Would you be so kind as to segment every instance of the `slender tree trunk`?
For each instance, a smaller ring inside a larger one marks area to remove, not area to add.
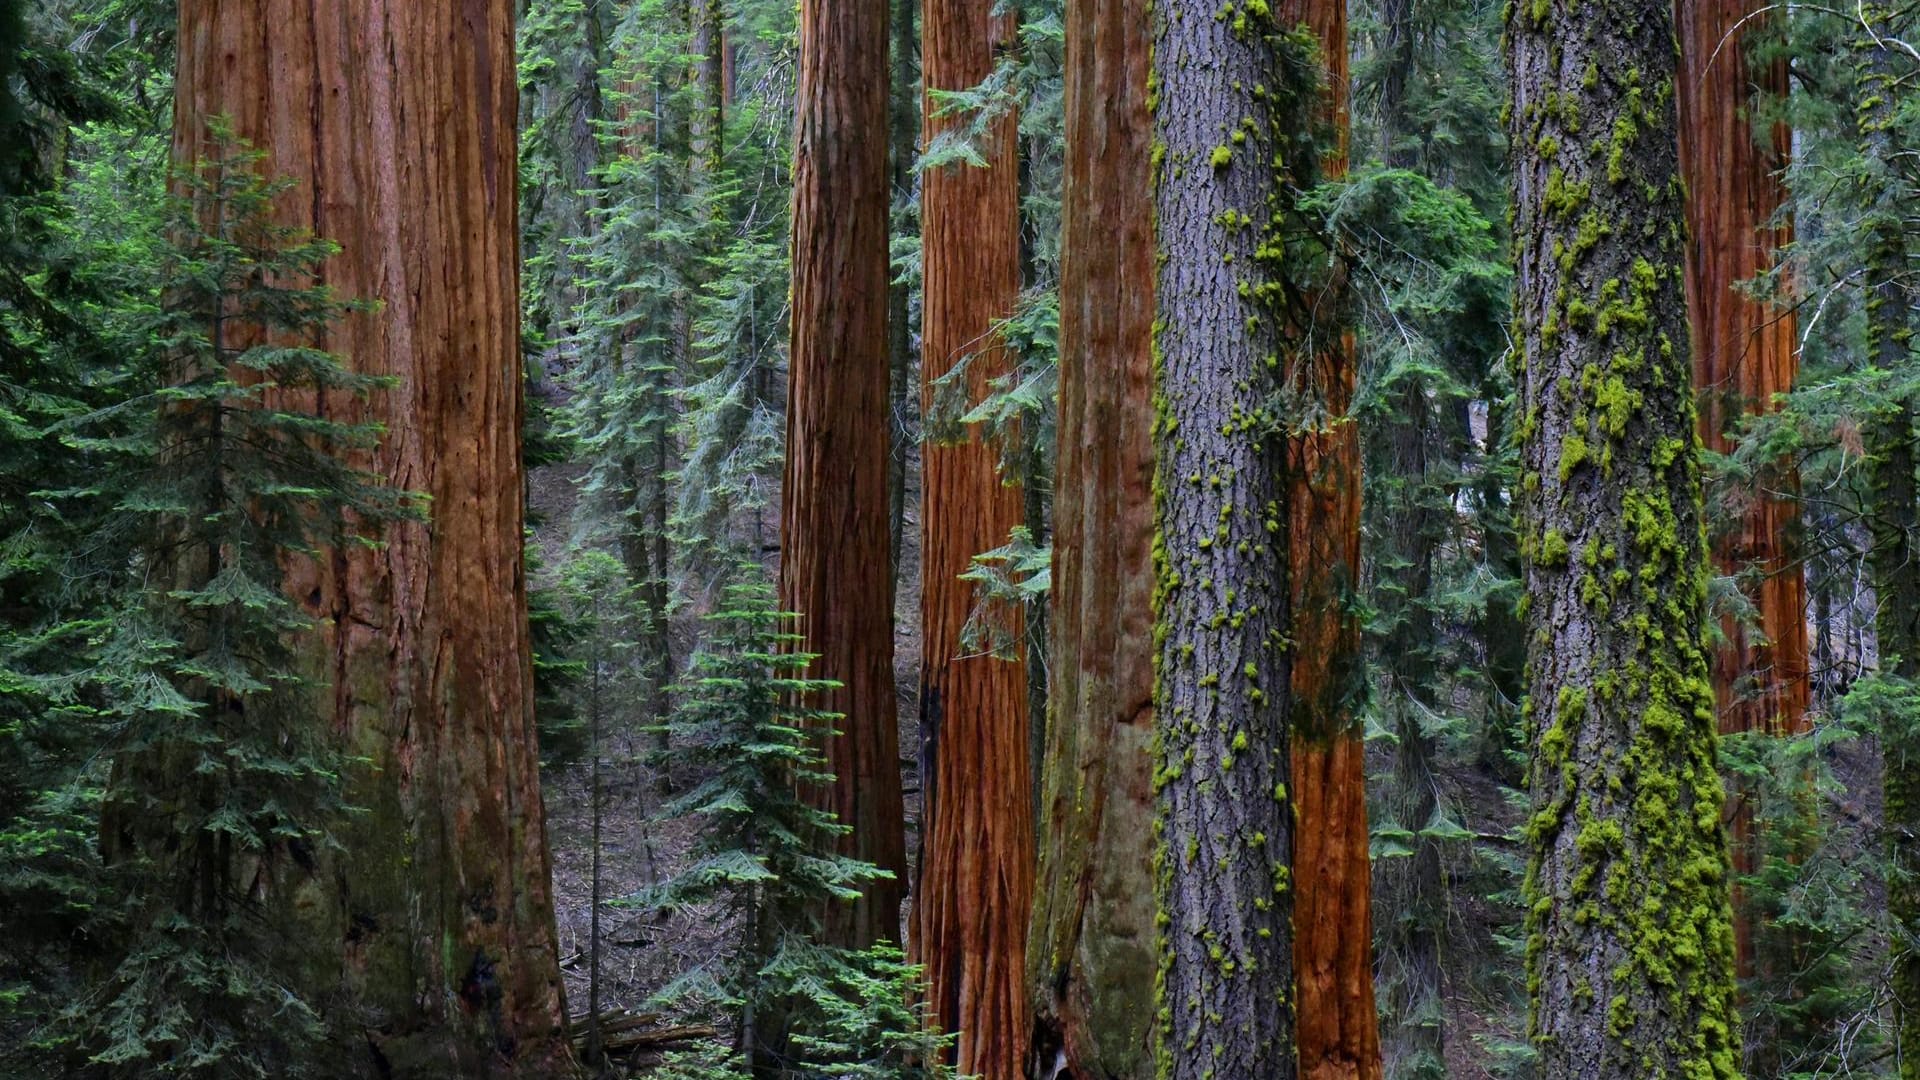
[[[1290,377],[1302,399],[1316,403],[1325,419],[1292,437],[1288,447],[1292,625],[1292,770],[1297,827],[1293,853],[1299,1069],[1306,1080],[1374,1080],[1382,1072],[1372,972],[1371,885],[1363,739],[1356,706],[1365,688],[1360,624],[1353,603],[1360,561],[1361,456],[1358,426],[1349,414],[1359,363],[1340,278],[1311,304],[1310,323],[1294,326],[1288,354],[1299,358]],[[1345,0],[1289,0],[1279,5],[1281,25],[1306,25],[1318,38],[1325,66],[1326,107],[1335,143],[1320,165],[1324,176],[1337,180],[1346,174],[1348,74]]]
[[[913,329],[910,318],[911,287],[905,282],[893,281],[889,287],[890,425],[891,445],[889,525],[894,586],[897,590],[903,550],[908,465],[912,450],[908,412],[913,379]],[[919,118],[916,66],[916,25],[917,0],[895,0],[892,33],[892,83],[890,124],[892,207],[903,214],[912,207]]]
[[[1786,57],[1759,67],[1746,57],[1752,35],[1765,30],[1767,5],[1757,0],[1700,0],[1677,6],[1680,54],[1676,92],[1690,234],[1687,282],[1702,442],[1713,451],[1727,453],[1738,443],[1737,424],[1747,414],[1772,410],[1774,397],[1791,389],[1797,368],[1796,320],[1791,309],[1774,309],[1739,294],[1738,286],[1772,267],[1773,251],[1791,239],[1790,230],[1772,225],[1786,197],[1782,179],[1791,137],[1783,124],[1771,125],[1764,141],[1756,138],[1750,112],[1758,97],[1784,98],[1789,88]],[[1713,555],[1722,574],[1754,575],[1744,588],[1759,618],[1751,629],[1731,617],[1722,621],[1724,642],[1712,659],[1720,732],[1803,732],[1808,701],[1805,579],[1794,543],[1798,531],[1797,470],[1790,460],[1759,476],[1759,487],[1722,535],[1713,536]],[[1755,835],[1750,797],[1736,790],[1728,806],[1736,875],[1751,873],[1764,856]],[[1736,890],[1736,959],[1741,974],[1753,972],[1755,923]]]
[[[1147,0],[1090,0],[1067,7],[1065,90],[1066,158],[1062,197],[1060,394],[1054,532],[1050,708],[1040,780],[1042,824],[1027,976],[1035,1017],[1030,1076],[1038,1080],[1146,1080],[1153,1076],[1154,894],[1151,866],[1154,811],[1150,746],[1153,729],[1153,371],[1154,265],[1153,202],[1146,168],[1152,137],[1146,103],[1150,32]]]
[[[841,849],[896,875],[867,889],[860,901],[829,912],[827,940],[851,946],[898,938],[904,834],[893,666],[893,593],[887,544],[888,380],[886,309],[888,294],[887,97],[887,0],[803,0],[800,17],[793,207],[793,294],[780,579],[782,606],[801,615],[807,650],[819,655],[808,675],[842,684],[817,698],[817,706],[843,715],[838,736],[826,739],[826,758],[835,781],[818,796],[850,828]]]
[[[1686,237],[1672,98],[1675,58],[1672,8],[1663,0],[1597,5],[1552,0],[1512,8],[1508,28],[1513,91],[1511,138],[1516,150],[1516,373],[1522,467],[1520,521],[1530,640],[1527,711],[1535,742],[1531,787],[1528,943],[1531,1027],[1542,1075],[1571,1080],[1736,1077],[1740,1048],[1733,1003],[1733,942],[1708,646],[1702,639],[1707,576],[1683,286]]]
[[[1390,489],[1403,493],[1367,507],[1391,564],[1392,584],[1375,590],[1382,622],[1391,628],[1380,648],[1380,663],[1387,669],[1385,710],[1393,730],[1393,778],[1387,816],[1409,835],[1409,857],[1381,861],[1377,905],[1387,924],[1380,933],[1384,955],[1394,958],[1381,983],[1391,987],[1389,1035],[1383,1060],[1392,1059],[1396,1080],[1442,1080],[1445,1076],[1445,1011],[1441,944],[1449,904],[1441,861],[1441,840],[1426,833],[1440,805],[1435,763],[1438,749],[1423,720],[1447,707],[1435,699],[1437,634],[1433,566],[1451,532],[1451,512],[1435,503],[1441,475],[1458,467],[1465,425],[1451,424],[1431,406],[1425,380],[1409,379],[1394,397],[1390,421],[1379,436],[1386,444],[1382,460]]]
[[[1023,620],[1018,606],[1000,605],[986,616],[1009,627],[1016,642],[1011,660],[967,648],[961,637],[975,607],[973,585],[961,579],[974,555],[1002,545],[1025,517],[1020,485],[999,474],[997,452],[976,428],[941,428],[929,419],[921,446],[922,624],[921,729],[932,771],[924,786],[922,871],[914,902],[915,953],[927,972],[931,1020],[942,1031],[958,1033],[954,1062],[960,1072],[1007,1078],[1020,1074],[1031,1029],[1022,986],[1034,862]],[[1012,312],[1020,289],[1017,148],[1014,116],[994,120],[983,144],[986,167],[948,166],[922,176],[923,319],[922,416],[933,415],[934,382],[964,361],[970,401],[983,396],[988,379],[1006,372],[1011,362],[992,325]],[[967,121],[965,116],[940,116],[933,91],[969,89],[988,78],[1014,31],[1014,15],[977,0],[922,0],[923,127],[930,139]]]
[[[1293,807],[1289,796],[1290,678],[1286,451],[1269,410],[1282,349],[1273,217],[1287,181],[1275,167],[1289,133],[1270,105],[1287,74],[1265,8],[1237,9],[1232,19],[1195,0],[1154,4],[1151,93],[1156,244],[1155,403],[1156,732],[1159,1070],[1167,1080],[1294,1076]]]
[[[1896,168],[1895,113],[1899,101],[1889,43],[1882,37],[1893,24],[1887,7],[1874,3],[1861,8],[1862,38],[1857,47],[1857,127],[1866,156],[1884,171],[1865,214],[1862,261],[1868,272],[1866,352],[1873,369],[1897,379],[1910,365],[1914,306],[1903,279],[1910,257],[1904,218],[1911,210],[1887,176]],[[1868,421],[1867,455],[1871,465],[1870,568],[1874,576],[1876,611],[1874,624],[1880,674],[1908,682],[1920,680],[1920,511],[1915,442],[1916,403],[1909,398],[1882,405]],[[1920,754],[1920,720],[1897,714],[1883,719],[1883,813],[1889,863],[1886,876],[1888,913],[1894,944],[1892,982],[1896,1063],[1901,1080],[1920,1078],[1920,956],[1911,945],[1920,926],[1920,855],[1913,838],[1920,830],[1920,771],[1910,765]]]
[[[399,486],[431,495],[432,523],[393,526],[380,551],[342,551],[289,569],[288,588],[323,626],[318,645],[331,677],[332,719],[349,751],[367,760],[346,778],[346,800],[367,810],[345,827],[340,864],[302,886],[302,909],[313,914],[314,987],[364,1017],[375,1068],[412,1076],[431,1065],[476,1075],[504,1057],[531,1072],[558,1068],[567,1055],[533,717],[522,545],[521,414],[512,2],[479,0],[459,9],[377,0],[181,5],[174,159],[191,162],[208,149],[207,119],[220,114],[268,154],[267,169],[300,181],[281,198],[281,214],[344,246],[321,274],[342,295],[382,299],[382,309],[353,316],[320,343],[361,371],[398,376],[401,386],[368,402],[328,402],[330,413],[382,421],[389,434],[368,464]]]

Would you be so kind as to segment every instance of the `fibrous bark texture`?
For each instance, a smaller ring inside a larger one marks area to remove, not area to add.
[[[1311,403],[1317,418],[1299,426],[1288,443],[1290,579],[1292,590],[1292,770],[1296,825],[1293,856],[1299,1073],[1310,1080],[1374,1080],[1382,1069],[1372,971],[1372,905],[1363,739],[1355,706],[1364,688],[1360,626],[1352,600],[1360,565],[1361,456],[1358,425],[1350,415],[1358,358],[1339,274],[1289,327],[1290,380],[1300,400]],[[1332,141],[1320,164],[1323,176],[1336,180],[1346,175],[1348,70],[1345,0],[1290,0],[1279,5],[1281,24],[1311,29],[1323,60],[1322,104]]]
[[[1514,97],[1510,135],[1516,150],[1516,360],[1522,475],[1519,512],[1530,639],[1526,714],[1532,733],[1528,946],[1532,1033],[1542,1075],[1580,1080],[1737,1076],[1739,1045],[1733,1006],[1733,946],[1709,656],[1703,636],[1707,574],[1683,285],[1685,240],[1683,194],[1677,161],[1672,8],[1662,0],[1613,0],[1597,4],[1547,0],[1513,6],[1508,27]]]
[[[1278,213],[1283,132],[1274,99],[1286,78],[1273,18],[1264,4],[1221,6],[1177,0],[1154,5],[1150,102],[1157,258],[1155,344],[1155,514],[1157,897],[1159,905],[1159,1074],[1172,1080],[1294,1076],[1291,855],[1293,816],[1289,791],[1289,683],[1285,444],[1270,408],[1281,356]]]
[[[1791,239],[1791,230],[1774,223],[1786,195],[1782,179],[1791,136],[1783,123],[1757,130],[1751,114],[1768,97],[1783,100],[1788,90],[1787,58],[1757,64],[1747,56],[1752,39],[1766,28],[1767,5],[1756,0],[1700,0],[1676,7],[1680,47],[1677,98],[1689,228],[1687,282],[1701,438],[1707,448],[1726,454],[1738,444],[1737,424],[1748,414],[1772,410],[1775,396],[1791,390],[1797,368],[1797,323],[1791,308],[1774,308],[1739,293],[1740,285],[1771,269],[1774,251]],[[1798,528],[1798,469],[1788,460],[1760,473],[1722,532],[1712,537],[1713,556],[1721,574],[1745,576],[1744,590],[1758,618],[1752,627],[1730,617],[1722,620],[1723,643],[1713,655],[1713,679],[1721,732],[1804,732],[1809,691],[1805,577],[1795,547]],[[1736,874],[1750,873],[1760,858],[1749,799],[1736,789],[1727,808]],[[1752,919],[1741,904],[1735,904],[1738,970],[1749,973],[1754,963]]]
[[[1771,307],[1741,294],[1738,287],[1773,268],[1773,252],[1791,240],[1791,229],[1774,221],[1786,198],[1782,177],[1791,137],[1783,122],[1756,129],[1752,113],[1765,97],[1783,99],[1788,91],[1787,58],[1758,64],[1747,57],[1752,38],[1766,29],[1766,5],[1755,0],[1700,0],[1679,6],[1680,65],[1677,82],[1681,152],[1691,236],[1687,273],[1702,441],[1712,451],[1731,452],[1738,439],[1732,429],[1745,414],[1773,409],[1775,396],[1791,390],[1797,369],[1797,321],[1791,309]],[[1767,474],[1726,535],[1715,537],[1714,556],[1723,574],[1756,573],[1748,593],[1759,619],[1752,630],[1729,620],[1723,624],[1726,643],[1713,658],[1721,731],[1804,731],[1808,692],[1805,579],[1793,546],[1798,525],[1797,471],[1789,461]]]
[[[827,940],[848,946],[897,939],[905,857],[897,721],[892,662],[893,592],[887,543],[888,393],[887,0],[806,0],[801,7],[794,164],[791,346],[785,479],[782,492],[780,594],[783,607],[800,615],[807,651],[819,654],[808,675],[841,683],[812,704],[844,716],[825,750],[834,782],[820,797],[851,830],[841,841],[842,851],[895,874],[866,888],[860,901],[828,913]]]
[[[1065,116],[1067,150],[1062,212],[1060,393],[1054,536],[1049,720],[1046,726],[1036,899],[1026,969],[1036,1017],[1031,1076],[1075,1080],[1148,1080],[1153,1074],[1154,902],[1150,870],[1153,812],[1150,747],[1153,724],[1152,542],[1154,469],[1151,347],[1154,300],[1152,197],[1145,164],[1151,145],[1146,99],[1149,25],[1146,0],[1091,0],[1069,6],[1066,25]]]
[[[1000,478],[997,451],[976,429],[930,422],[922,446],[922,630],[921,734],[932,773],[925,778],[924,843],[914,905],[916,956],[926,969],[932,1022],[957,1036],[954,1062],[961,1073],[1014,1078],[1022,1069],[1031,1028],[1023,988],[1026,935],[1032,900],[1034,851],[1024,650],[1005,660],[961,640],[975,606],[972,583],[961,579],[975,555],[1002,545],[1025,519],[1021,488]],[[930,170],[922,179],[923,319],[922,416],[934,417],[935,382],[964,362],[968,400],[977,400],[1010,363],[993,324],[1011,313],[1020,289],[1018,151],[1012,112],[995,119],[979,146],[985,167],[959,165]],[[988,78],[1013,29],[1013,16],[978,0],[924,0],[922,13],[923,129],[930,140],[968,120],[964,115],[944,115],[932,92],[969,89]],[[1023,634],[1020,611],[1002,606],[983,614],[1018,642]]]
[[[346,777],[345,801],[367,809],[345,826],[339,864],[304,884],[296,903],[314,922],[313,987],[364,1017],[375,1066],[403,1075],[477,1074],[504,1061],[537,1072],[564,1060],[563,1012],[533,720],[522,556],[521,387],[517,269],[516,103],[511,0],[475,0],[458,8],[377,0],[181,4],[174,159],[188,162],[208,152],[208,119],[225,114],[238,134],[268,153],[265,168],[300,181],[279,200],[281,217],[343,246],[321,270],[340,295],[381,299],[381,309],[349,317],[320,343],[359,371],[399,377],[398,388],[367,401],[326,401],[328,413],[384,423],[389,433],[368,465],[399,487],[430,495],[432,523],[391,526],[379,551],[338,552],[290,567],[288,587],[319,623],[334,723],[349,751],[367,760]]]

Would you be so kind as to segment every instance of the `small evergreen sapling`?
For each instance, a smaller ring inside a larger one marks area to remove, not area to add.
[[[145,358],[169,374],[163,389],[90,421],[135,419],[126,433],[92,438],[93,422],[74,424],[69,438],[101,461],[98,487],[69,496],[106,496],[112,506],[98,547],[125,577],[124,599],[99,637],[97,678],[116,724],[100,836],[107,867],[134,899],[118,961],[68,1013],[93,1068],[110,1075],[254,1076],[307,1074],[326,1056],[299,1053],[324,1035],[326,1023],[275,927],[300,875],[311,869],[344,807],[337,778],[347,759],[333,747],[314,702],[319,680],[304,668],[298,645],[316,621],[281,588],[284,564],[373,540],[378,525],[414,512],[411,501],[352,463],[379,441],[378,426],[338,418],[345,404],[385,389],[391,380],[356,373],[312,343],[333,322],[363,308],[313,284],[314,270],[335,248],[272,221],[273,199],[287,184],[262,179],[261,158],[216,122],[217,156],[177,176],[173,234]]]
[[[942,1040],[928,1036],[920,1012],[906,1004],[921,975],[897,950],[885,945],[864,952],[828,946],[819,940],[820,915],[829,904],[853,901],[862,885],[886,871],[833,853],[831,840],[847,827],[801,798],[803,787],[829,782],[818,739],[836,717],[804,705],[806,698],[830,684],[803,676],[811,656],[795,651],[800,640],[764,581],[730,585],[722,609],[708,616],[708,646],[694,657],[667,727],[676,766],[702,779],[662,809],[663,816],[699,822],[687,867],[631,902],[671,910],[697,908],[723,916],[734,929],[737,948],[683,974],[659,994],[664,1002],[691,1007],[722,1007],[738,1016],[737,1046],[754,1077],[863,1077],[877,1080],[941,1075],[938,1062]]]

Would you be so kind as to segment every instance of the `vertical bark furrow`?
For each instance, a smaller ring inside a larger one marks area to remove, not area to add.
[[[1032,903],[1034,853],[1025,656],[1017,644],[1008,660],[967,648],[961,637],[975,606],[972,583],[961,580],[975,555],[1002,545],[1025,517],[1021,487],[1000,477],[997,452],[976,429],[945,429],[933,415],[934,383],[964,362],[969,401],[983,397],[989,379],[1006,373],[1011,362],[993,327],[1012,312],[1020,291],[1018,153],[1016,119],[1011,111],[993,121],[978,146],[986,165],[930,169],[922,178],[923,317],[922,415],[929,418],[922,447],[922,732],[931,742],[921,874],[914,904],[916,954],[927,969],[933,1020],[958,1036],[954,1055],[960,1072],[1012,1077],[1020,1072],[1031,1027],[1024,1003],[1025,936]],[[966,115],[945,115],[933,92],[971,89],[992,75],[1001,49],[1011,45],[1015,17],[976,0],[924,0],[922,14],[923,128],[929,141],[969,121]],[[1000,605],[986,615],[1019,643],[1024,634],[1020,611]]]
[[[1289,354],[1295,358],[1289,378],[1301,400],[1312,403],[1322,416],[1288,440],[1290,570],[1292,613],[1292,768],[1296,825],[1292,863],[1300,1075],[1309,1080],[1374,1080],[1382,1070],[1372,964],[1372,899],[1363,738],[1356,706],[1364,691],[1360,626],[1354,603],[1360,564],[1361,457],[1358,425],[1350,415],[1359,361],[1342,279],[1336,276],[1308,308],[1312,322],[1290,327]],[[1319,166],[1329,181],[1345,177],[1349,128],[1347,14],[1345,0],[1289,0],[1279,5],[1281,24],[1311,30],[1324,63],[1321,115],[1331,139]]]
[[[1289,683],[1285,446],[1271,409],[1282,349],[1277,315],[1281,130],[1274,106],[1284,78],[1275,28],[1264,4],[1213,6],[1183,0],[1155,6],[1150,99],[1158,268],[1155,289],[1156,694],[1157,892],[1160,909],[1160,1074],[1173,1080],[1294,1075],[1291,854],[1293,839],[1287,728]]]
[[[782,494],[780,592],[782,607],[800,614],[807,651],[819,654],[808,675],[842,684],[813,703],[843,716],[825,751],[834,782],[819,797],[851,830],[840,843],[843,851],[896,875],[867,888],[858,903],[830,911],[827,939],[847,946],[897,939],[905,862],[897,715],[893,669],[893,592],[888,553],[887,308],[888,276],[887,151],[887,0],[806,0],[801,9],[793,184],[792,308],[786,467]]]
[[[303,886],[298,902],[327,946],[306,971],[316,990],[362,1014],[374,1046],[399,1071],[428,1060],[479,1066],[501,1054],[538,1069],[564,1059],[563,1017],[534,729],[522,557],[521,404],[512,3],[476,0],[460,9],[369,0],[181,5],[174,154],[182,162],[206,155],[209,117],[228,115],[237,133],[267,152],[266,169],[301,181],[281,198],[279,214],[343,246],[321,275],[341,295],[382,300],[381,310],[351,316],[318,343],[360,371],[399,377],[399,388],[367,401],[327,401],[329,416],[384,423],[389,434],[367,464],[397,486],[430,495],[432,523],[392,526],[383,547],[290,566],[287,586],[318,620],[333,679],[331,720],[351,752],[367,760],[347,776],[345,801],[367,809],[347,826],[338,866]]]

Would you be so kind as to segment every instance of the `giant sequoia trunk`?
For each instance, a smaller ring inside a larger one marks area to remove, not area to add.
[[[1738,443],[1736,426],[1745,414],[1772,409],[1774,396],[1791,390],[1797,366],[1796,320],[1791,309],[1776,310],[1739,294],[1738,286],[1771,268],[1773,251],[1792,238],[1772,221],[1786,198],[1781,176],[1789,148],[1789,131],[1778,123],[1757,139],[1749,108],[1761,96],[1783,98],[1788,91],[1786,58],[1762,66],[1748,62],[1747,49],[1768,6],[1755,0],[1700,0],[1677,7],[1680,53],[1677,83],[1681,155],[1691,236],[1687,277],[1701,437],[1707,448],[1726,454]],[[1804,575],[1793,545],[1798,528],[1797,469],[1785,460],[1760,480],[1725,531],[1713,537],[1713,554],[1721,573],[1751,575],[1744,589],[1759,619],[1751,628],[1730,617],[1722,622],[1724,643],[1713,654],[1713,679],[1721,732],[1803,732],[1809,691]],[[1750,801],[1735,793],[1729,808],[1736,871],[1750,873],[1758,859]],[[1737,957],[1743,973],[1753,966],[1752,920],[1742,908],[1736,919]]]
[[[1358,426],[1349,415],[1357,375],[1357,352],[1338,278],[1289,327],[1290,381],[1301,400],[1315,404],[1320,417],[1288,440],[1288,508],[1292,602],[1292,771],[1296,824],[1293,857],[1299,1065],[1302,1077],[1312,1080],[1373,1080],[1382,1070],[1372,972],[1371,891],[1363,736],[1355,706],[1363,690],[1362,644],[1353,600],[1360,564],[1361,455]],[[1283,25],[1308,27],[1317,39],[1325,66],[1323,95],[1333,142],[1320,164],[1324,176],[1337,180],[1346,174],[1348,57],[1345,0],[1290,0],[1278,6]]]
[[[346,801],[366,809],[345,826],[339,864],[301,886],[296,904],[312,921],[311,988],[363,1015],[375,1067],[413,1076],[433,1067],[473,1075],[503,1057],[537,1071],[564,1059],[563,1012],[531,701],[529,643],[523,579],[513,17],[511,0],[482,0],[461,9],[375,0],[181,5],[174,160],[188,163],[209,151],[208,119],[221,115],[267,154],[266,168],[300,181],[279,202],[282,217],[343,245],[322,274],[341,295],[381,299],[383,308],[351,317],[320,343],[359,371],[399,377],[400,387],[369,402],[328,401],[330,412],[383,422],[389,433],[369,466],[398,486],[430,495],[432,523],[392,526],[380,551],[339,552],[290,568],[288,586],[322,627],[318,648],[331,684],[330,718],[350,751],[367,759],[346,777]]]
[[[1150,98],[1156,239],[1155,516],[1157,883],[1160,964],[1159,1074],[1171,1080],[1294,1076],[1292,805],[1289,795],[1289,622],[1286,450],[1270,407],[1282,346],[1276,213],[1285,188],[1280,159],[1289,120],[1274,107],[1287,72],[1266,5],[1222,9],[1193,0],[1154,4]]]
[[[1674,23],[1666,0],[1597,5],[1551,0],[1512,7],[1508,27],[1513,93],[1511,138],[1516,150],[1516,373],[1523,475],[1519,506],[1530,636],[1527,711],[1532,733],[1528,946],[1532,1032],[1542,1075],[1570,1080],[1736,1076],[1739,1050],[1733,1005],[1733,947],[1709,657],[1703,635],[1707,575],[1683,286],[1685,234],[1673,101]]]
[[[839,734],[826,740],[827,764],[835,779],[819,796],[849,829],[840,849],[896,875],[869,887],[858,902],[829,912],[828,939],[847,946],[897,939],[905,857],[893,660],[893,592],[888,549],[888,395],[887,0],[804,0],[800,13],[792,230],[793,291],[785,478],[782,490],[780,603],[801,616],[807,650],[819,655],[807,674],[842,684],[816,697],[814,706],[841,714]]]
[[[1149,24],[1146,0],[1090,0],[1067,8],[1065,88],[1066,159],[1062,206],[1060,392],[1055,492],[1050,682],[1040,809],[1043,818],[1027,975],[1036,1014],[1032,1076],[1073,1080],[1147,1080],[1155,1073],[1151,1049],[1155,960],[1151,863],[1153,806],[1149,747],[1153,723],[1152,538],[1153,417],[1151,347],[1154,277],[1149,124],[1146,103]]]
[[[933,383],[962,362],[969,400],[979,400],[989,380],[1010,366],[992,325],[1012,312],[1020,290],[1018,154],[1014,117],[1010,112],[993,121],[981,147],[986,167],[951,166],[926,172],[922,181],[923,321],[922,414],[929,419],[921,450],[923,655],[920,712],[925,767],[922,866],[914,901],[915,955],[927,967],[932,1021],[943,1031],[957,1032],[956,1063],[961,1072],[1008,1078],[1020,1073],[1031,1023],[1024,1006],[1025,939],[1032,898],[1034,846],[1023,633],[1018,609],[988,611],[1017,644],[1006,661],[961,640],[974,605],[972,583],[961,580],[974,555],[1002,545],[1025,517],[1020,486],[1001,482],[996,451],[976,430],[935,422]],[[966,116],[941,115],[933,91],[970,89],[992,74],[998,49],[1012,37],[1013,17],[977,0],[923,0],[924,129],[929,140],[966,121]]]

